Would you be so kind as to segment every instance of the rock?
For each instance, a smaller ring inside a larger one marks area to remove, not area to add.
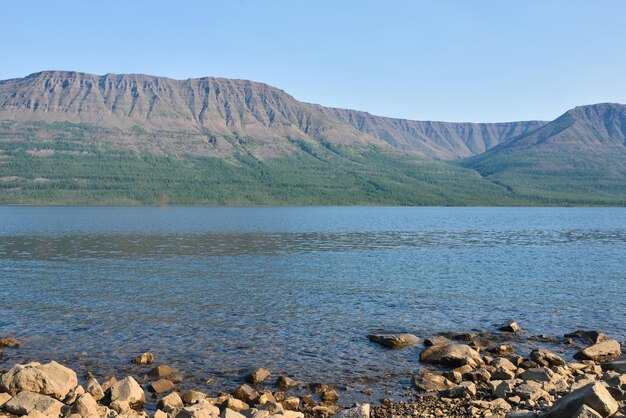
[[[98,405],[96,401],[90,393],[83,393],[77,400],[70,408],[70,413],[79,415],[81,417],[87,418],[91,418],[99,416]]]
[[[297,397],[289,397],[284,400],[281,403],[284,409],[288,410],[297,411],[300,405],[300,399]]]
[[[467,345],[459,344],[448,344],[450,345],[438,346],[432,346],[425,349],[420,355],[420,361],[424,363],[433,363],[454,367],[464,365],[471,361],[477,364],[481,364],[482,360],[479,353]]]
[[[220,405],[220,409],[228,408],[234,411],[238,412],[242,410],[249,409],[250,407],[248,404],[238,399],[232,398],[228,398]]]
[[[110,389],[116,382],[117,384],[117,380],[115,377],[111,377],[103,382],[101,385],[102,390],[106,393],[108,389]]]
[[[510,320],[503,324],[499,327],[499,331],[508,332],[513,332],[513,333],[521,331],[521,328],[517,322],[515,321]]]
[[[132,407],[142,406],[146,400],[144,391],[134,378],[129,376],[113,385],[110,389],[110,397],[111,403],[118,401],[119,402],[125,402]]]
[[[0,392],[0,410],[2,406],[6,402],[11,399],[11,395],[7,394],[9,393],[4,393]]]
[[[69,392],[63,401],[64,403],[68,405],[72,404],[77,401],[79,397],[83,395],[85,393],[85,389],[80,385],[78,385]]]
[[[98,382],[95,378],[91,378],[86,382],[85,387],[86,391],[91,394],[93,398],[97,401],[101,400],[104,396],[104,392],[102,388]]]
[[[0,347],[20,347],[22,343],[18,340],[14,338],[8,337],[4,337],[6,338],[0,338]]]
[[[258,391],[248,384],[244,384],[237,389],[233,393],[232,391],[232,396],[238,399],[248,403],[253,401],[257,399],[260,395]]]
[[[374,334],[368,335],[368,339],[373,342],[384,346],[390,348],[394,349],[398,349],[414,345],[419,343],[420,339],[416,336],[412,334],[406,333],[400,334]]]
[[[257,384],[261,383],[267,379],[271,374],[272,373],[268,370],[264,368],[258,368],[253,371],[244,377],[245,381],[248,383],[253,384]]]
[[[518,410],[514,411],[510,411],[508,414],[507,412],[506,418],[536,418],[537,414],[531,411],[525,410]]]
[[[604,371],[612,370],[617,372],[620,373],[626,373],[626,360],[618,360],[616,361],[612,361],[607,363],[603,363],[601,366]]]
[[[413,377],[412,382],[413,386],[419,391],[426,392],[434,392],[445,391],[455,386],[452,382],[443,376],[426,370],[421,370],[419,374]]]
[[[536,349],[531,352],[530,357],[531,360],[538,364],[546,367],[555,366],[564,366],[566,363],[562,358],[548,350],[544,349]]]
[[[167,365],[160,365],[155,367],[148,372],[148,375],[155,378],[167,378],[171,376],[176,372],[175,369],[174,369]]]
[[[492,380],[509,380],[515,378],[516,375],[514,371],[500,367],[498,367],[491,375]]]
[[[240,413],[235,411],[228,408],[225,408],[220,415],[221,418],[246,418],[245,416]]]
[[[564,335],[565,338],[575,338],[589,344],[595,344],[609,339],[609,337],[603,333],[598,331],[577,330],[577,331],[570,333]]]
[[[346,409],[337,413],[334,418],[370,418],[370,409],[371,409],[369,404],[361,404],[349,409]]]
[[[202,400],[197,403],[182,408],[176,413],[175,418],[215,418],[219,417],[220,413],[220,409],[205,400]]]
[[[518,396],[522,399],[527,401],[531,401],[533,402],[538,400],[538,399],[546,397],[548,393],[539,387],[526,383],[516,386],[512,393]]]
[[[617,412],[619,405],[612,397],[604,386],[598,382],[592,382],[568,394],[556,401],[552,407],[543,415],[547,418],[571,418],[583,404],[593,409],[603,417],[607,417]]]
[[[448,391],[448,396],[452,398],[471,398],[476,396],[477,390],[476,385],[471,382],[465,381],[456,386],[452,388]]]
[[[443,336],[439,335],[431,338],[426,338],[424,341],[424,346],[428,347],[435,346],[449,345],[451,343],[449,339]]]
[[[160,400],[157,405],[157,408],[165,411],[169,411],[173,410],[177,408],[183,407],[183,402],[181,398],[177,392],[172,392]]]
[[[284,390],[297,387],[301,384],[300,383],[286,376],[280,376],[276,381],[275,385],[280,389]]]
[[[3,406],[4,410],[15,415],[26,415],[33,411],[37,411],[49,417],[58,417],[61,413],[64,404],[56,399],[42,394],[34,393],[27,391],[23,391],[10,398]]]
[[[149,385],[148,389],[150,392],[158,394],[166,392],[171,390],[175,387],[174,383],[169,380],[165,379],[160,379],[158,380],[153,382]]]
[[[591,408],[584,404],[573,414],[572,418],[602,418],[602,415],[601,415]]]
[[[321,384],[316,386],[315,391],[320,397],[323,402],[334,403],[338,401],[339,397],[337,393],[334,389],[329,386],[325,384]]]
[[[42,364],[35,362],[22,365],[15,365],[4,374],[0,379],[0,389],[5,391],[14,396],[19,392],[26,391],[50,396],[60,401],[64,400],[70,391],[78,385],[76,373],[70,369],[53,361],[46,364]]]
[[[276,413],[284,410],[283,405],[277,402],[271,402],[271,401],[257,406],[258,409],[261,410],[270,412],[270,414],[274,414]]]
[[[489,347],[485,348],[485,351],[496,357],[507,357],[512,355],[516,352],[513,346],[506,344],[502,344],[504,345],[498,345],[493,347]]]
[[[132,359],[132,362],[139,365],[149,365],[153,363],[154,359],[153,355],[149,352],[145,352],[141,354]]]
[[[618,341],[612,339],[608,339],[592,345],[580,351],[574,355],[574,358],[580,360],[592,360],[598,362],[605,362],[617,359],[621,356],[621,347]]]
[[[182,395],[182,399],[185,404],[191,404],[207,398],[207,394],[200,391],[193,390],[189,390]]]
[[[153,418],[168,418],[169,416],[168,414],[161,410],[157,409],[155,412],[155,415],[154,413]]]
[[[304,414],[300,412],[290,411],[280,411],[274,414],[268,416],[274,418],[304,418]]]
[[[555,373],[550,369],[544,367],[542,368],[533,368],[525,370],[520,376],[520,378],[527,381],[528,380],[540,382],[552,382],[555,378]]]
[[[263,405],[270,402],[275,403],[277,402],[274,396],[270,391],[267,391],[260,394],[256,401],[257,405]]]

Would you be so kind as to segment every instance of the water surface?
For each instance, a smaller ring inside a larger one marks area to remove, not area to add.
[[[525,327],[527,334],[559,335],[580,328],[601,329],[620,339],[626,339],[626,209],[578,208],[266,208],[24,207],[0,207],[0,335],[14,333],[27,344],[23,350],[6,350],[0,368],[27,359],[59,359],[80,370],[137,372],[127,360],[139,352],[152,351],[157,358],[181,369],[191,382],[214,378],[218,386],[234,388],[243,369],[260,365],[305,381],[320,381],[347,384],[366,377],[417,370],[419,347],[398,351],[384,350],[364,338],[372,331],[408,331],[423,337],[443,331],[493,330],[494,324],[513,317]]]

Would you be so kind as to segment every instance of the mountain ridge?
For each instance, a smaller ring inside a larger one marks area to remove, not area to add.
[[[378,116],[356,110],[331,108],[299,101],[284,91],[267,84],[244,80],[211,77],[193,78],[182,80],[139,74],[114,74],[98,75],[69,71],[42,71],[23,78],[0,81],[0,119],[31,121],[86,123],[128,130],[138,127],[149,130],[179,130],[185,132],[207,132],[211,135],[249,137],[261,141],[263,147],[279,138],[290,138],[306,141],[328,141],[332,143],[390,148],[432,159],[451,160],[469,157],[488,150],[503,140],[538,128],[548,122],[528,121],[497,123],[483,123],[416,121]],[[282,144],[268,155],[287,155],[291,152],[289,144]],[[365,120],[363,124],[354,123],[355,119]]]

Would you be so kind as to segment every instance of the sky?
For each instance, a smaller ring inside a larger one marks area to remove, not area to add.
[[[133,0],[81,1],[65,0],[53,1],[4,0],[0,17],[0,79],[23,77],[42,70],[70,70],[94,73],[141,73],[182,79],[207,76],[247,79],[271,84],[306,102],[367,111],[374,114],[420,120],[488,122],[540,119],[549,121],[577,105],[605,102],[626,103],[626,0],[474,0],[378,0],[299,0],[147,1]]]

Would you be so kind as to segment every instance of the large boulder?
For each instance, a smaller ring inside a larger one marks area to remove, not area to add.
[[[618,341],[612,339],[608,339],[594,344],[580,351],[574,355],[574,358],[581,360],[592,360],[598,362],[604,362],[614,360],[621,356],[621,347]]]
[[[24,391],[14,396],[3,405],[4,410],[12,414],[20,416],[27,415],[33,411],[39,412],[49,417],[57,417],[61,414],[61,410],[65,404],[51,397],[41,394]]]
[[[617,402],[610,394],[602,383],[598,382],[592,382],[572,392],[558,400],[553,404],[552,408],[545,413],[542,417],[549,418],[570,418],[585,404],[603,417],[607,417],[612,415],[618,410],[619,406]]]
[[[384,346],[390,348],[394,349],[398,349],[414,345],[419,343],[420,339],[416,336],[412,334],[406,333],[402,333],[400,334],[372,334],[368,335],[368,339],[373,342]]]
[[[143,388],[137,383],[135,379],[130,376],[115,383],[110,389],[110,400],[111,404],[116,403],[127,403],[130,407],[140,406],[144,404],[146,400]]]
[[[479,353],[468,345],[458,344],[449,344],[442,346],[432,346],[425,349],[420,355],[420,361],[424,363],[431,363],[454,367],[470,364],[483,364]]]
[[[12,395],[25,391],[50,396],[58,400],[63,401],[66,397],[78,384],[76,373],[70,369],[56,362],[52,362],[45,364],[35,362],[22,365],[18,364],[9,369],[0,379],[0,388]]]

